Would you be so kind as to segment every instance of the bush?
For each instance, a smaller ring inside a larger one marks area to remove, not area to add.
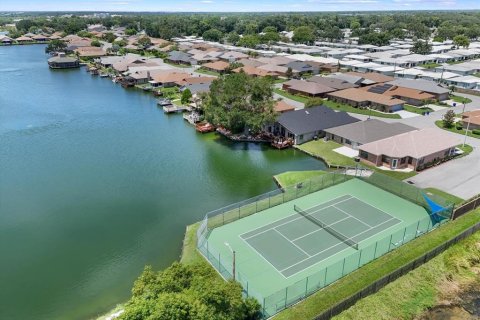
[[[476,129],[472,130],[472,133],[475,135],[480,135],[480,129]]]
[[[456,124],[456,129],[459,130],[463,130],[463,128],[462,124]]]

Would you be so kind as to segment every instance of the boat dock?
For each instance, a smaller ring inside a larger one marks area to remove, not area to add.
[[[183,112],[188,110],[186,106],[182,106],[171,104],[173,105],[164,105],[163,108],[164,112],[167,113],[178,113]]]

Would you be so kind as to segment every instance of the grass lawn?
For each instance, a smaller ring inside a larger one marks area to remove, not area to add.
[[[208,75],[214,76],[218,77],[222,75],[221,74],[217,72],[208,70],[201,68],[197,69],[196,68],[195,72]]]
[[[196,247],[197,246],[196,235],[197,230],[201,223],[202,222],[197,222],[197,223],[187,226],[183,243],[182,252],[180,262],[186,264],[196,263],[201,261],[205,261],[199,252]]]
[[[463,202],[465,200],[454,195],[448,193],[442,190],[434,188],[426,188],[424,189],[427,193],[428,194],[429,193],[440,196],[441,197],[448,201],[453,203],[457,205]]]
[[[391,283],[378,292],[359,301],[353,306],[339,315],[333,318],[337,320],[356,319],[416,319],[426,310],[437,305],[450,304],[446,301],[457,300],[456,294],[450,290],[454,287],[463,290],[478,281],[475,270],[479,265],[480,251],[476,250],[480,241],[480,233],[477,232],[461,242],[449,248],[444,252],[423,265]]]
[[[311,319],[323,312],[332,306],[346,298],[350,297],[363,288],[387,274],[396,270],[400,267],[421,256],[426,252],[449,240],[478,222],[480,218],[480,208],[475,211],[468,213],[454,221],[450,222],[435,230],[418,238],[375,260],[346,276],[329,286],[309,297],[305,300],[279,313],[274,319],[280,320],[301,319]],[[401,298],[402,291],[393,293],[393,300]],[[376,319],[376,317],[359,317],[355,316],[347,319]],[[374,309],[386,303],[380,301],[372,308]],[[438,277],[435,270],[432,270],[430,277]],[[371,312],[376,311],[369,308],[365,308],[364,312]],[[424,295],[430,295],[431,293],[425,291]],[[400,279],[409,278],[408,274]],[[415,287],[414,281],[409,287]],[[402,312],[405,311],[401,309],[396,312]],[[413,310],[419,310],[414,307]],[[394,317],[392,319],[399,319]]]
[[[164,64],[165,63],[172,66],[180,68],[189,68],[193,66],[186,64],[177,64],[169,62],[168,62],[164,60]]]
[[[305,152],[315,157],[320,158],[329,166],[335,167],[336,166],[343,166],[354,167],[356,163],[353,159],[340,154],[334,151],[333,150],[342,146],[342,145],[333,141],[328,141],[319,140],[315,141],[310,141],[306,143],[296,146],[296,148]],[[374,166],[363,163],[362,162],[361,166],[377,171],[385,175],[401,180],[407,179],[416,175],[416,171],[408,172],[394,171],[382,170]]]
[[[279,78],[275,79],[274,78],[273,83],[276,84],[283,83],[289,81],[289,79]]]
[[[427,69],[432,69],[442,65],[439,64],[437,63],[428,63],[421,65],[421,66]]]
[[[332,150],[337,148],[342,147],[342,145],[333,141],[313,140],[295,147],[315,157],[320,158],[330,166],[347,166],[354,167],[356,163],[353,159],[340,154]]]
[[[274,88],[274,92],[282,96],[301,103],[305,103],[310,99],[307,97],[296,95],[291,94],[285,91],[278,88]]]
[[[375,116],[376,117],[389,118],[398,119],[402,118],[398,114],[384,113],[373,110],[356,108],[352,106],[331,101],[325,100],[324,100],[323,104],[331,108],[332,109],[342,111],[359,114]]]
[[[295,184],[317,176],[323,175],[327,173],[326,171],[318,170],[313,170],[309,171],[288,171],[274,176],[274,179],[279,183],[281,187],[285,187],[290,186]]]
[[[433,109],[426,107],[417,107],[407,104],[404,105],[404,110],[410,112],[416,113],[422,115],[426,112],[433,112]]]
[[[458,103],[471,103],[472,101],[471,99],[462,97],[461,96],[451,95],[450,94],[449,98],[454,101]]]
[[[457,129],[456,126],[449,128],[444,127],[443,122],[442,120],[439,120],[435,121],[435,123],[439,128],[453,132],[458,134],[465,135],[466,130],[462,128],[463,129]],[[480,139],[480,135],[476,134],[473,134],[472,130],[469,130],[468,132],[468,136],[471,137],[475,138]]]

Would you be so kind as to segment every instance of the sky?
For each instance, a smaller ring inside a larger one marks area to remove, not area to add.
[[[0,0],[0,11],[158,11],[181,12],[254,12],[319,11],[351,11],[404,10],[451,10],[480,9],[480,0]]]

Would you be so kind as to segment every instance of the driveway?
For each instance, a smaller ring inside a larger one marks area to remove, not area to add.
[[[466,142],[474,148],[473,152],[469,155],[465,157],[447,162],[439,166],[424,171],[409,180],[413,181],[415,184],[421,187],[433,187],[438,188],[465,199],[469,198],[480,193],[480,139],[467,137]],[[436,127],[434,123],[437,120],[441,120],[448,109],[453,109],[457,113],[461,113],[463,109],[463,105],[457,105],[456,107],[448,108],[444,110],[433,112],[428,116],[419,117],[410,119],[402,119],[402,122],[419,128],[432,127]],[[467,104],[465,110],[468,111],[480,108],[480,97],[464,94],[457,94],[471,99],[472,103]],[[448,133],[459,138],[463,142],[465,136],[452,133]]]
[[[412,181],[418,186],[423,188],[428,187],[434,187],[450,193],[462,198],[467,199],[477,194],[480,194],[480,139],[467,137],[466,143],[473,147],[473,152],[468,156],[447,162],[439,166],[425,170],[408,180]],[[421,116],[404,119],[399,119],[377,118],[386,122],[400,122],[418,128],[427,128],[432,127],[436,128],[435,121],[441,120],[446,112],[451,109],[457,113],[461,113],[464,105],[460,104],[455,107],[447,108],[438,111],[432,112],[427,116]],[[455,93],[457,95],[470,98],[472,102],[466,105],[465,111],[480,109],[480,97],[471,95]],[[457,137],[460,141],[464,142],[464,136],[454,133],[448,132],[448,134]],[[367,116],[351,114],[353,116],[365,120]]]

